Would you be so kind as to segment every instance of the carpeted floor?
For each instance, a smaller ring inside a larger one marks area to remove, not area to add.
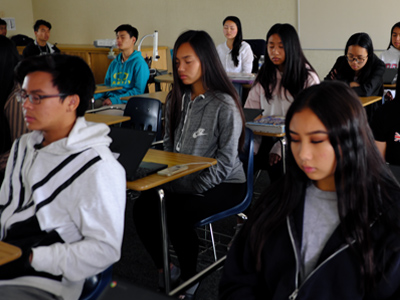
[[[157,290],[158,274],[149,256],[140,241],[136,233],[132,218],[133,199],[127,202],[124,238],[122,249],[122,256],[119,262],[114,265],[113,272],[114,276],[126,279],[135,284],[153,290]],[[202,281],[197,293],[196,300],[214,300],[218,299],[218,285],[222,270],[218,270]],[[234,233],[234,228],[236,224],[236,215],[217,222],[213,224],[214,231],[224,234],[219,237],[222,244],[227,244]],[[198,270],[202,270],[213,262],[212,250],[206,250],[199,254],[198,266]],[[264,170],[259,177],[255,184],[255,198],[269,183],[269,179],[267,174]],[[223,256],[227,253],[226,246],[218,246],[218,258]],[[176,260],[172,253],[171,261]],[[204,233],[199,231],[199,236],[203,236]]]

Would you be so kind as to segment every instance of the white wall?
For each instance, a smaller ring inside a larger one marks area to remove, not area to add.
[[[224,40],[222,32],[222,20],[228,15],[237,15],[241,20],[243,25],[245,38],[264,38],[269,28],[276,22],[288,22],[294,25],[297,23],[297,5],[295,0],[253,0],[249,1],[237,0],[205,0],[201,1],[195,0],[149,0],[145,1],[119,0],[112,1],[108,0],[70,0],[66,1],[56,0],[32,0],[33,6],[33,14],[35,19],[42,18],[51,22],[53,26],[51,40],[63,44],[92,44],[94,39],[114,38],[114,30],[119,24],[128,23],[137,27],[141,36],[151,33],[155,30],[159,30],[159,44],[172,47],[178,35],[183,31],[189,29],[203,29],[210,33],[217,44]],[[153,43],[150,38],[143,43],[149,45]]]
[[[33,17],[32,0],[0,0],[0,18],[15,18],[16,30],[8,31],[7,36],[10,37],[17,34],[24,34],[29,36],[33,35]]]
[[[156,30],[159,30],[159,45],[164,45],[172,48],[177,36],[183,31],[189,29],[203,29],[209,33],[217,45],[225,40],[222,31],[222,20],[228,15],[236,15],[242,20],[244,38],[265,38],[268,29],[275,23],[289,23],[297,27],[297,0],[252,0],[248,1],[238,0],[202,0],[150,0],[146,1],[128,0],[67,0],[1,0],[0,14],[3,10],[6,17],[15,17],[18,31],[15,33],[22,33],[34,37],[32,27],[34,20],[42,18],[52,23],[53,27],[51,34],[50,42],[62,44],[92,44],[95,39],[114,38],[114,30],[119,24],[128,23],[138,28],[140,34],[139,38]],[[321,79],[328,73],[339,55],[344,52],[340,50],[305,50],[306,56],[317,71]],[[144,41],[144,45],[151,45],[153,41],[149,38]],[[391,29],[385,27],[385,34]],[[340,44],[339,48],[345,46]]]

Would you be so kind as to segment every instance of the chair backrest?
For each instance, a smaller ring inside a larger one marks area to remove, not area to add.
[[[246,40],[243,40],[249,44],[252,50],[254,58],[253,60],[253,64],[252,73],[257,73],[258,71],[258,62],[261,55],[266,55],[266,41],[262,39],[250,39]],[[267,59],[266,56],[265,59]]]
[[[235,206],[229,209],[213,215],[206,218],[202,220],[195,225],[196,227],[200,227],[219,220],[229,216],[237,214],[243,212],[250,204],[252,199],[253,193],[254,161],[253,134],[252,130],[246,127],[245,135],[245,144],[243,150],[239,155],[244,167],[246,173],[247,181],[247,191],[245,196],[242,202]]]
[[[132,120],[125,122],[121,123],[121,126],[131,128],[138,130],[157,132],[156,141],[161,140],[162,138],[162,105],[161,101],[152,98],[142,97],[133,97],[129,99],[124,111],[124,116],[130,116]]]
[[[101,293],[107,285],[112,279],[112,266],[111,266],[102,272],[93,276],[86,278],[81,295],[80,296],[79,300],[94,300],[98,298]]]

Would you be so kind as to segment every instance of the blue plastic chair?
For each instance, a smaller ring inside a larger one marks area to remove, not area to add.
[[[112,278],[112,266],[111,266],[102,272],[96,275],[86,278],[81,295],[79,299],[80,300],[94,300],[98,298],[107,285],[111,282]]]
[[[157,99],[150,98],[146,97],[132,97],[128,101],[124,111],[124,116],[130,116],[132,120],[125,122],[121,123],[121,127],[134,128],[132,129],[140,130],[156,132],[156,141],[162,140],[162,103]]]
[[[214,236],[212,228],[212,223],[214,222],[233,215],[241,213],[249,206],[252,200],[253,192],[253,186],[254,176],[253,172],[254,156],[253,134],[252,129],[246,128],[245,135],[245,144],[243,148],[239,155],[244,167],[247,179],[247,191],[245,196],[242,202],[235,206],[231,208],[208,217],[198,222],[195,226],[198,227],[209,225],[210,232],[214,255],[215,262],[218,258],[217,257]]]

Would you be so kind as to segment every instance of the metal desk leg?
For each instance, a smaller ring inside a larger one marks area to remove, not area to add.
[[[170,291],[170,277],[169,258],[168,245],[167,226],[166,217],[165,202],[164,193],[163,189],[158,189],[158,193],[160,200],[161,227],[162,234],[163,252],[164,270],[165,290],[167,295]]]
[[[279,140],[281,144],[282,148],[282,156],[283,170],[284,175],[286,172],[286,146],[287,144],[286,137],[281,137]]]

